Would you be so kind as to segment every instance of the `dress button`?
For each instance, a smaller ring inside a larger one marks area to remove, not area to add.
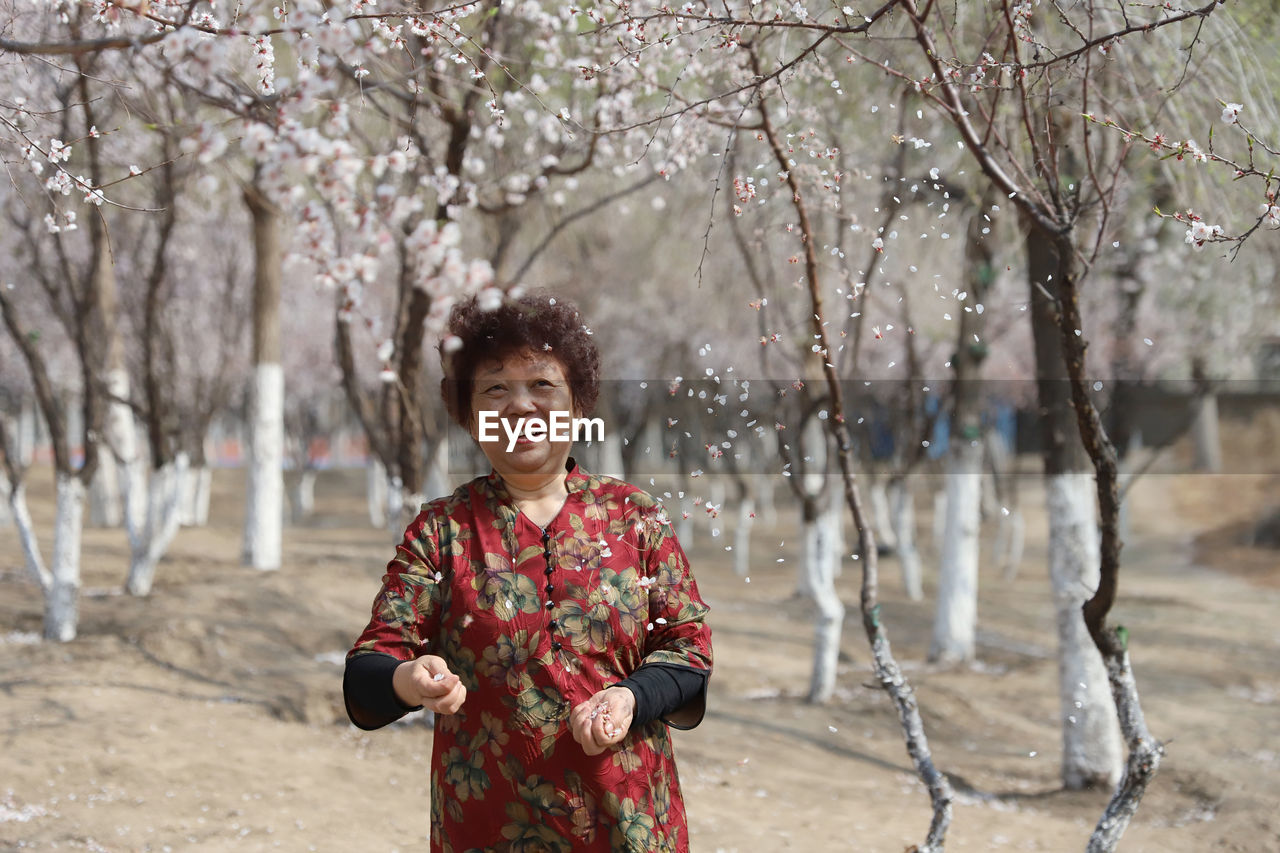
[[[549,595],[554,592],[554,584],[549,583],[545,586],[545,590],[547,593]]]
[[[547,566],[545,570],[544,571],[546,575],[551,576],[553,573],[553,569],[551,566]]]
[[[554,603],[551,601],[547,601],[545,604],[545,609],[550,610],[554,608]]]
[[[559,641],[556,641],[551,644],[553,649],[553,650],[557,651],[561,650],[563,646]]]
[[[548,629],[552,631],[558,630],[559,627],[557,619],[552,619],[548,624]]]

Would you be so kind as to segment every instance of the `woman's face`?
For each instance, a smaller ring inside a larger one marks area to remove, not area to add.
[[[572,445],[572,440],[552,441],[549,436],[539,440],[529,439],[521,425],[536,417],[550,426],[553,412],[563,412],[562,419],[576,416],[572,394],[563,366],[559,360],[551,355],[523,349],[498,359],[483,360],[476,365],[471,402],[471,431],[491,464],[500,476],[507,478],[514,474],[552,474],[563,470]],[[518,429],[519,433],[513,444],[510,435]],[[497,440],[484,440],[486,423],[488,436]]]

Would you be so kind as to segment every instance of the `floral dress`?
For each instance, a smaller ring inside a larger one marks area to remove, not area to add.
[[[589,757],[568,729],[572,708],[649,662],[710,671],[713,658],[706,609],[664,509],[652,496],[619,480],[587,474],[573,463],[565,480],[569,493],[564,507],[544,531],[517,510],[496,473],[482,477],[423,507],[389,565],[369,623],[348,656],[379,652],[407,661],[428,652],[443,657],[469,691],[459,714],[437,716],[431,763],[431,846],[432,853],[615,851],[687,851],[687,823],[667,724],[658,719],[632,728],[623,742]]]

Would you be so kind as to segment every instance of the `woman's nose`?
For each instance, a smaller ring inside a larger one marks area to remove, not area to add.
[[[529,389],[516,387],[511,393],[508,399],[507,411],[512,414],[519,415],[529,414],[537,411],[537,406],[532,393]]]

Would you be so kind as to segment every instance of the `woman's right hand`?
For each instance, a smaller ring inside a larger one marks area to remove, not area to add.
[[[466,689],[457,675],[450,671],[444,659],[435,655],[425,655],[398,665],[393,676],[393,689],[399,699],[407,705],[414,706],[418,705],[437,714],[447,715],[456,713],[466,700]]]

